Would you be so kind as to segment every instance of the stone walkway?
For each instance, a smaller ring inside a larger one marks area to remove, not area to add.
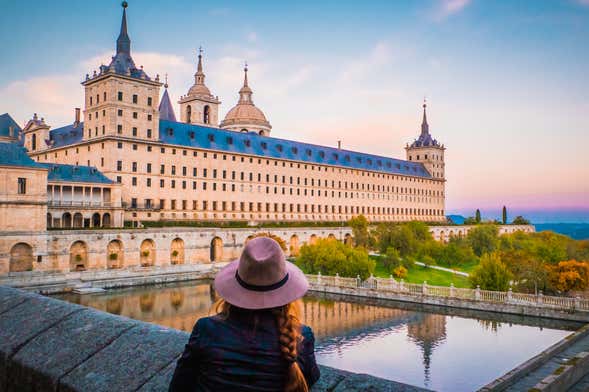
[[[531,389],[543,379],[552,373],[572,357],[581,352],[585,351],[589,351],[589,335],[583,338],[575,344],[552,358],[542,366],[526,376],[522,378],[504,391],[515,392],[527,391]],[[589,388],[589,375],[586,375],[571,391],[587,391]],[[584,387],[580,384],[584,383]],[[578,386],[581,389],[577,389]]]

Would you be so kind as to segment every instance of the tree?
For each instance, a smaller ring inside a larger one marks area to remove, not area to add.
[[[517,225],[529,225],[530,223],[530,221],[526,219],[522,216],[518,216],[513,220],[512,224]]]
[[[507,211],[506,206],[503,206],[502,215],[502,223],[503,225],[507,224]]]
[[[368,230],[369,223],[367,219],[364,215],[359,215],[352,218],[348,221],[348,224],[352,229],[354,241],[356,246],[367,248],[370,246],[370,234]]]
[[[316,243],[312,245],[306,244],[301,247],[299,256],[296,260],[296,264],[306,273],[316,274],[320,272],[325,275],[334,275],[338,272],[340,276],[347,277],[356,277],[358,274],[363,280],[374,273],[375,265],[375,261],[370,259],[367,251],[363,248],[354,248],[347,246],[341,242],[328,239],[318,239]]]
[[[475,219],[476,223],[480,223],[481,221],[481,213],[479,209],[477,209],[475,215]]]
[[[553,288],[562,292],[567,292],[573,290],[583,290],[587,288],[589,283],[589,264],[585,262],[579,262],[575,260],[570,260],[568,261],[560,261],[557,265],[552,267],[550,271],[550,282]]]
[[[480,225],[470,230],[467,237],[468,242],[476,255],[481,256],[485,253],[491,253],[497,248],[498,242],[498,230],[497,226],[490,224],[483,224],[485,225]]]
[[[475,218],[471,216],[466,218],[465,219],[463,223],[466,225],[474,225],[478,223]]]
[[[471,286],[475,288],[480,285],[480,289],[498,291],[507,291],[509,287],[509,283],[512,277],[511,273],[505,264],[501,260],[497,253],[489,254],[487,253],[482,256],[480,264],[477,267],[470,275]]]

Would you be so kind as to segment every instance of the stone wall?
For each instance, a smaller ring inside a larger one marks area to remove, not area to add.
[[[9,392],[50,391],[167,391],[176,362],[188,339],[187,333],[117,316],[58,300],[0,286],[0,390]],[[419,388],[362,374],[356,374],[321,366],[321,378],[311,391],[425,391]]]

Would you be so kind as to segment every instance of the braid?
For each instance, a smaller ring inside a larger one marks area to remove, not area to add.
[[[302,339],[301,330],[301,324],[299,320],[299,306],[298,302],[294,302],[273,310],[275,316],[279,334],[280,349],[283,357],[289,364],[286,377],[284,391],[287,392],[308,392],[308,386],[297,360],[298,352],[298,345]]]

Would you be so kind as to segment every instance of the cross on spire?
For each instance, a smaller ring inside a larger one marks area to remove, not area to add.
[[[168,75],[166,72],[165,77],[165,81],[164,88],[166,88],[167,90],[168,86]]]

